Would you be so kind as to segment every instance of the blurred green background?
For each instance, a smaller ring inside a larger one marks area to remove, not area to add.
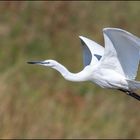
[[[55,59],[67,67],[71,72],[78,72],[83,69],[82,60],[82,51],[80,46],[81,44],[78,36],[82,35],[94,40],[100,44],[104,45],[102,30],[105,27],[116,27],[124,29],[140,37],[140,2],[125,1],[127,2],[119,1],[106,2],[104,1],[76,1],[69,2],[55,1],[42,1],[2,2],[1,0],[0,5],[0,138],[140,138],[140,103],[136,100],[120,92],[106,89],[102,89],[95,85],[89,82],[74,83],[64,80],[58,72],[48,68],[39,66],[29,65],[26,62],[30,60],[34,60]]]

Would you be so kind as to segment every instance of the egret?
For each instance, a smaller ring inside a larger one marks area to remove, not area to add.
[[[56,70],[67,80],[77,82],[86,81],[90,81],[98,85],[103,88],[106,88],[119,90],[134,98],[138,100],[140,100],[140,96],[136,93],[135,94],[135,90],[140,89],[140,82],[135,80],[137,73],[140,57],[140,38],[139,38],[132,34],[124,30],[117,28],[105,28],[104,27],[103,32],[105,47],[104,47],[93,41],[85,37],[81,36],[79,36],[80,39],[82,44],[83,52],[83,60],[84,66],[83,70],[77,73],[72,73],[68,71],[68,69],[58,62],[54,60],[34,61],[30,61],[27,63],[32,64],[42,65],[45,66],[50,67]]]

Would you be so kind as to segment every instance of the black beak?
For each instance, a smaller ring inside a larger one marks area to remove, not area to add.
[[[44,62],[42,61],[30,61],[26,63],[30,64],[44,64]]]
[[[31,64],[49,64],[49,62],[41,61],[29,61],[26,63]]]

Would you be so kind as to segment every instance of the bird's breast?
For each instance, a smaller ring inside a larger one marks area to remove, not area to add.
[[[107,70],[106,69],[102,70],[94,71],[91,77],[92,77],[91,80],[94,84],[95,83],[103,88],[127,88],[128,86],[128,84],[124,77],[120,74],[112,70]]]

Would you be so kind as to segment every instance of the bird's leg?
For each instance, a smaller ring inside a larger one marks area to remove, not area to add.
[[[134,92],[127,92],[128,95],[135,98],[136,99],[140,101],[140,96]]]
[[[128,95],[140,101],[140,95],[139,95],[134,92],[123,89],[118,89],[123,92],[124,92]]]

